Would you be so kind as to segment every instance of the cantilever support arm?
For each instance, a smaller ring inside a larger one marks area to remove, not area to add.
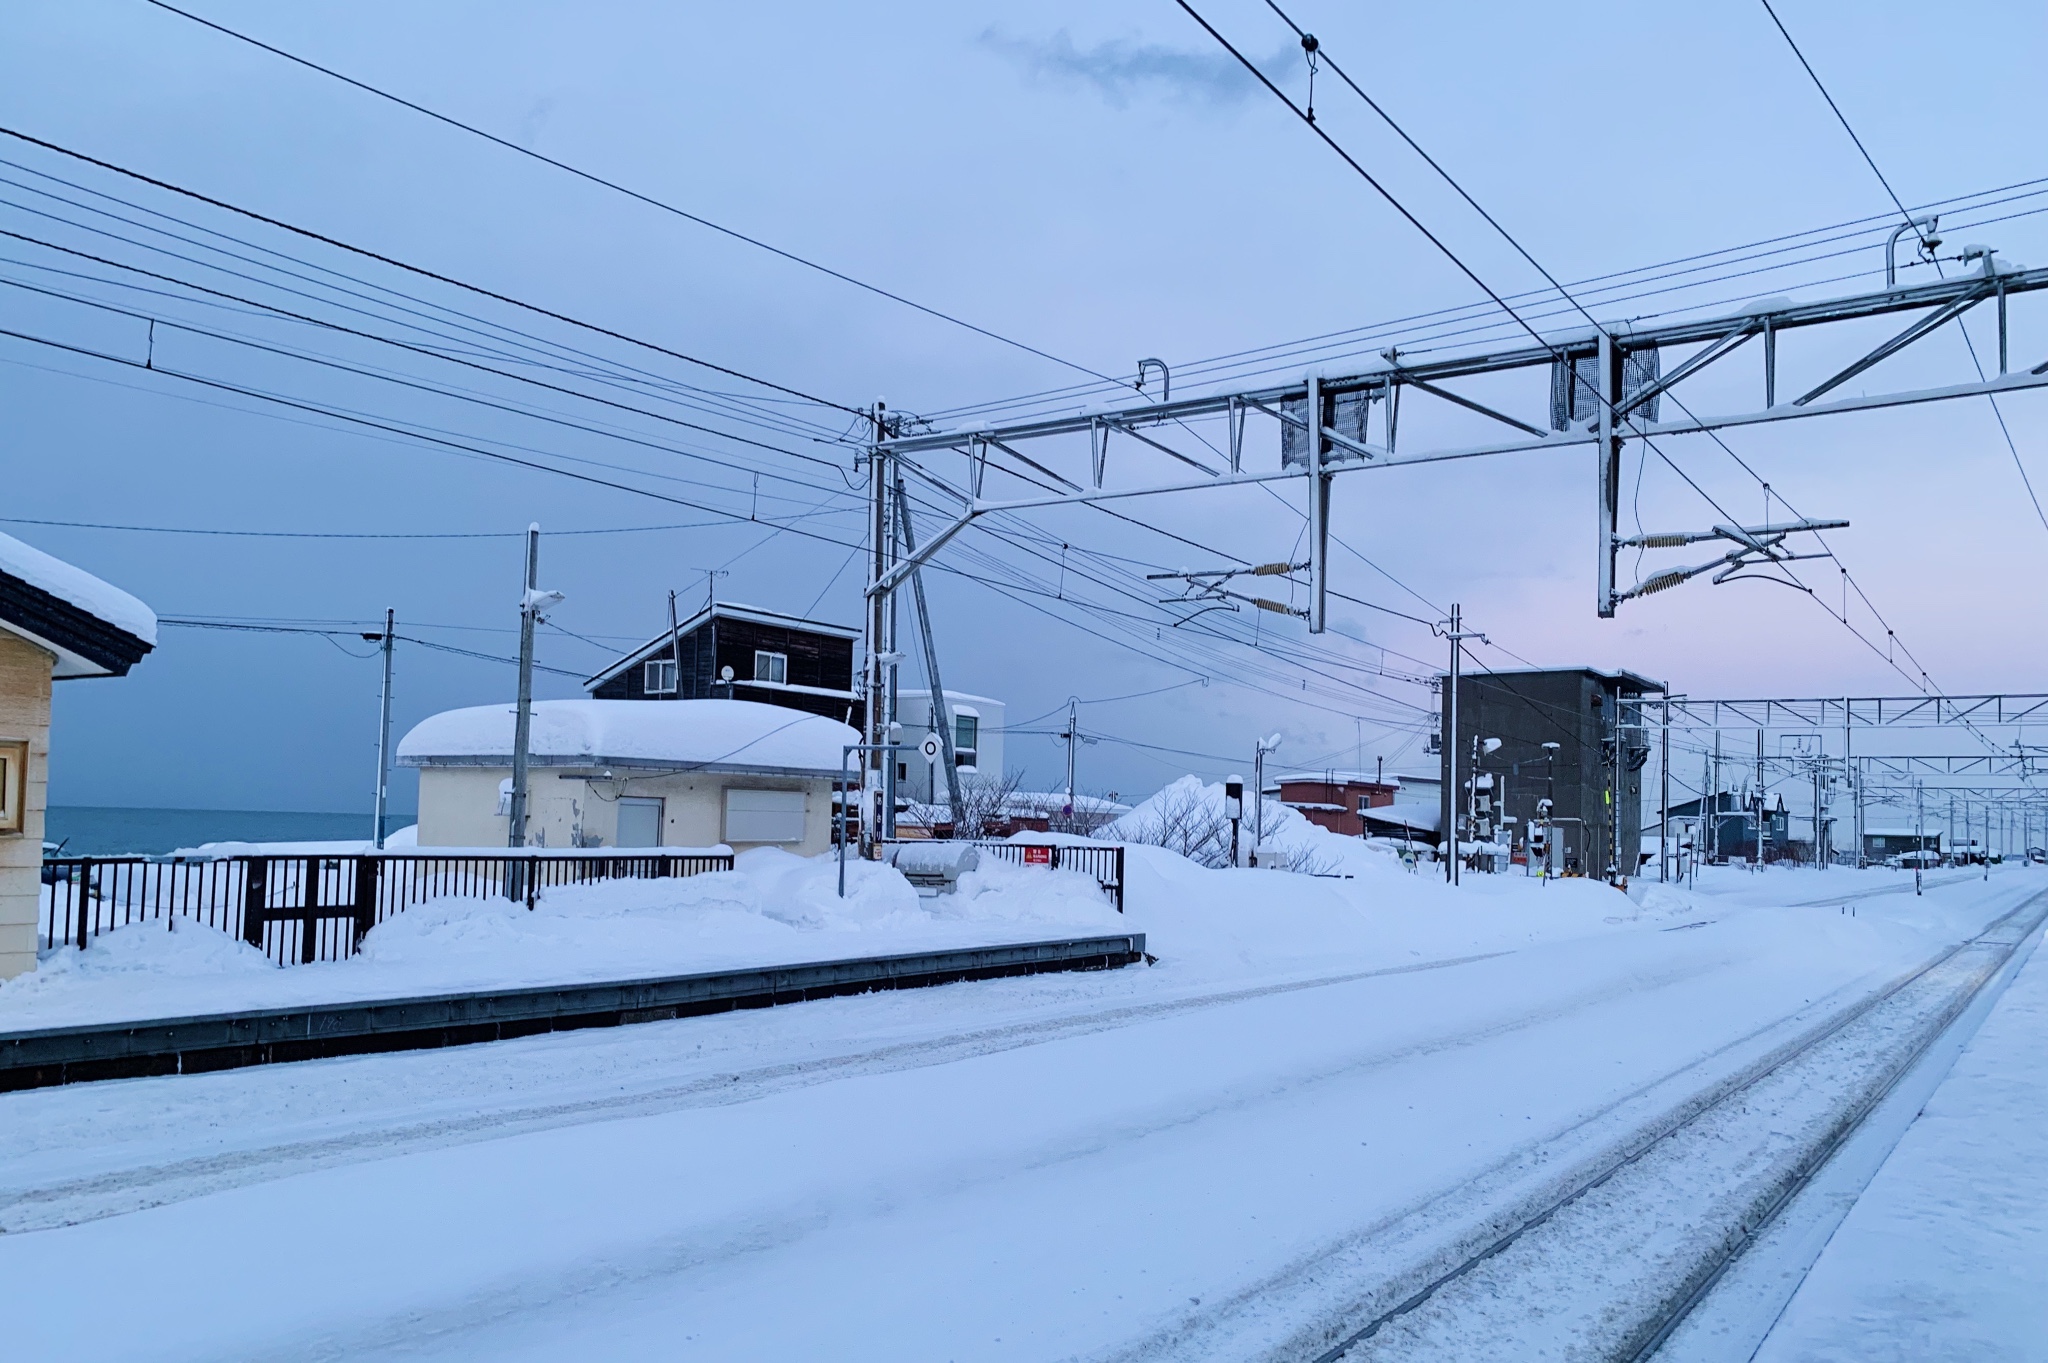
[[[1213,477],[1219,476],[1218,471],[1183,453],[1165,444],[1143,434],[1124,422],[1111,420],[1105,421],[1105,425],[1142,442]]]
[[[1930,314],[1913,323],[1901,332],[1796,400],[1793,405],[1804,406],[1911,344],[1935,329],[1958,317],[1995,291],[1995,283],[1958,297]]]
[[[1666,391],[1737,349],[1750,337],[1762,329],[1762,320],[1753,318],[1747,320],[1685,361],[1667,375],[1630,397],[1619,406],[1616,415],[1621,417],[1648,403]]]
[[[1400,382],[1539,438],[1547,438],[1550,433],[1464,396],[1440,387],[1427,381],[1400,373]]]
[[[866,589],[866,595],[870,597],[885,595],[890,592],[954,537],[966,528],[986,510],[994,508],[972,507],[942,529],[923,545],[912,550]]]

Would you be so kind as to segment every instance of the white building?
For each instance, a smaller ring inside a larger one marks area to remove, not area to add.
[[[854,728],[827,718],[751,701],[691,700],[655,705],[623,700],[551,700],[534,702],[529,750],[528,843],[548,847],[707,847],[724,843],[738,850],[771,844],[804,856],[825,852],[831,844],[834,787],[845,745],[860,741]],[[508,837],[515,707],[509,703],[447,711],[422,721],[399,743],[397,761],[420,769],[418,842],[421,847],[503,847]]]
[[[954,725],[955,765],[964,777],[1001,776],[1004,770],[1004,733],[1006,706],[1002,701],[947,689],[943,695]],[[914,750],[934,732],[930,690],[902,690],[898,692],[897,715],[903,731],[899,741],[913,750],[898,754],[898,797],[923,804],[944,803],[946,796],[945,776]]]

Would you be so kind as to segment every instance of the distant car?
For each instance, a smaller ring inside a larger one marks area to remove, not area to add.
[[[1887,865],[1897,868],[1910,869],[1917,867],[1924,868],[1932,868],[1943,864],[1940,853],[1930,850],[1923,850],[1903,853],[1887,858]]]
[[[2026,858],[2029,862],[2037,864],[2048,864],[2048,849],[2036,847],[2027,849]]]

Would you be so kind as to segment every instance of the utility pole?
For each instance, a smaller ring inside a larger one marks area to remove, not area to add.
[[[1756,758],[1756,807],[1757,811],[1755,861],[1752,873],[1760,873],[1764,863],[1767,840],[1766,830],[1768,814],[1765,771],[1765,736],[1763,727],[1757,729]]]
[[[384,632],[381,637],[382,671],[378,757],[378,771],[375,795],[375,824],[374,845],[377,850],[383,850],[386,836],[391,725],[395,609],[387,608]]]
[[[1660,823],[1659,878],[1661,884],[1669,881],[1669,855],[1670,787],[1669,774],[1670,752],[1670,698],[1667,693],[1662,699],[1662,719],[1660,741]]]
[[[527,785],[531,723],[532,681],[535,617],[533,603],[537,590],[537,567],[540,529],[537,523],[531,523],[528,530],[524,583],[520,613],[520,635],[511,798],[509,808],[508,847],[521,848],[526,843]]]
[[[1717,863],[1720,859],[1719,834],[1721,824],[1720,817],[1720,794],[1722,751],[1722,735],[1718,723],[1718,705],[1717,703],[1710,795],[1714,810],[1714,817],[1710,842],[1712,856]]]
[[[1852,698],[1845,696],[1843,700],[1843,768],[1844,778],[1852,804],[1852,819],[1854,843],[1851,867],[1858,869],[1862,867],[1864,851],[1864,829],[1862,783],[1853,758]]]
[[[1813,844],[1817,870],[1824,869],[1824,860],[1822,842],[1823,824],[1821,803],[1823,784],[1823,771],[1824,761],[1817,759],[1812,769],[1813,789]]]
[[[1075,802],[1076,748],[1078,740],[1077,717],[1077,698],[1069,696],[1067,723],[1062,735],[1066,744],[1066,811],[1068,818],[1072,817]]]
[[[564,600],[560,592],[543,592],[537,588],[540,526],[533,522],[528,528],[524,591],[521,600],[521,629],[508,846],[517,849],[527,845],[528,775],[532,704],[532,680],[535,627],[543,611]],[[510,897],[523,897],[523,886],[514,893],[514,876],[508,875],[506,883]]]
[[[1447,637],[1450,648],[1448,679],[1444,701],[1445,728],[1442,737],[1445,770],[1440,802],[1440,843],[1445,855],[1447,884],[1460,885],[1460,847],[1457,796],[1458,695],[1463,641],[1468,638],[1485,638],[1483,634],[1463,630],[1461,605],[1455,602],[1451,608]]]
[[[1914,784],[1916,799],[1916,845],[1914,863],[1916,897],[1922,894],[1922,868],[1924,860],[1925,840],[1924,789],[1921,782],[1916,779]]]
[[[872,411],[873,443],[868,452],[870,487],[869,527],[870,570],[864,627],[865,644],[862,784],[862,806],[859,831],[863,858],[873,859],[882,825],[882,764],[891,758],[880,745],[886,742],[884,664],[887,593],[881,587],[888,569],[889,537],[887,519],[888,454],[882,443],[887,435],[887,405],[878,398]]]

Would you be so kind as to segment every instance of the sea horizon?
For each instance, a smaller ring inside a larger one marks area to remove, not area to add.
[[[235,841],[256,842],[367,840],[372,836],[373,812],[280,810],[204,809],[145,806],[52,805],[47,810],[45,840],[63,844],[64,856],[161,855],[211,842]],[[393,811],[387,815],[387,833],[415,822],[414,813]]]

